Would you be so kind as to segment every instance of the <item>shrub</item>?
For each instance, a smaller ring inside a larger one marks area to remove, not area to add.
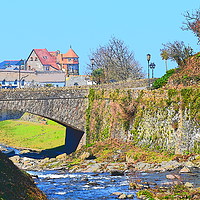
[[[165,75],[155,81],[152,86],[154,88],[152,89],[157,89],[162,87],[167,84],[169,77],[172,76],[173,73],[174,75],[175,69],[171,69],[167,71]]]

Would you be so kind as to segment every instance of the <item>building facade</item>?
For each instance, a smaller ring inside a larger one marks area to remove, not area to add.
[[[48,52],[47,49],[33,49],[28,58],[26,62],[26,70],[33,71],[56,71],[61,70],[59,66],[56,61],[56,56],[53,55]]]
[[[58,53],[57,57],[57,61],[60,66],[61,66],[62,70],[66,71],[67,75],[79,75],[79,58],[77,54],[76,54],[72,48],[70,48],[68,52],[64,54],[62,54]]]
[[[64,54],[60,53],[60,51],[56,51],[50,52],[46,49],[33,49],[28,58],[26,62],[26,70],[33,71],[61,71],[65,72],[68,76],[71,75],[79,75],[79,58],[72,48],[70,48],[68,52]]]

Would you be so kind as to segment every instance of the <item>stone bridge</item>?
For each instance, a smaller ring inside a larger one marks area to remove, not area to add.
[[[84,142],[84,138],[85,116],[85,112],[87,105],[87,101],[88,89],[78,89],[56,88],[48,88],[36,89],[31,88],[27,89],[1,90],[0,93],[0,120],[4,120],[8,119],[19,118],[26,112],[44,117],[52,120],[59,123],[66,127],[65,152],[69,154],[74,151],[75,151],[80,141]]]

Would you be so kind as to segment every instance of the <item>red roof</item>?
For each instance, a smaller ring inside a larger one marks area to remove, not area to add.
[[[75,53],[73,49],[70,48],[68,52],[65,54],[63,54],[63,57],[70,58],[79,58],[77,54]]]
[[[54,56],[51,55],[53,54],[49,54],[51,53],[46,50],[48,49],[34,49],[35,52],[38,57],[43,65],[50,65],[55,68],[55,69],[60,70],[59,66],[56,64],[56,57]]]

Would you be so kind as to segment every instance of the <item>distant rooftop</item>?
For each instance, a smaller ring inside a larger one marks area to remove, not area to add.
[[[7,67],[16,66],[17,64],[17,66],[25,64],[24,63],[24,61],[18,60],[6,60],[0,63],[0,69],[6,69]]]

